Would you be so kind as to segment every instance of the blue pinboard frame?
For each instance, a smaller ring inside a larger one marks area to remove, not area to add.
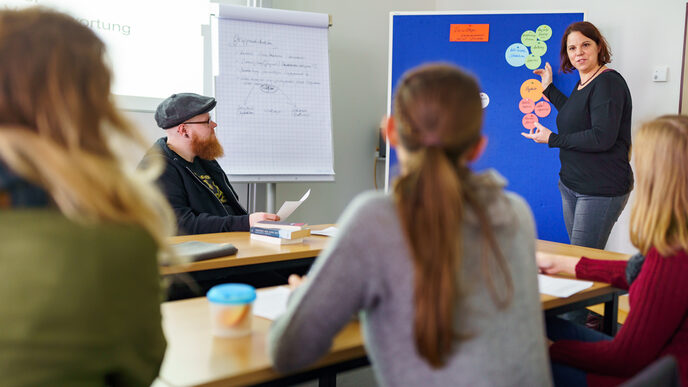
[[[541,77],[534,75],[531,68],[541,68],[546,61],[552,65],[555,85],[568,96],[578,80],[577,73],[564,74],[558,71],[561,39],[567,26],[574,22],[584,21],[584,12],[512,13],[489,13],[485,12],[467,13],[395,13],[390,14],[390,57],[388,107],[391,114],[391,101],[398,81],[406,71],[425,63],[438,62],[453,63],[476,76],[483,92],[484,119],[483,132],[488,138],[488,145],[483,157],[472,165],[474,172],[493,167],[509,180],[508,189],[524,197],[531,207],[535,217],[539,239],[570,243],[563,220],[560,194],[557,186],[560,166],[558,149],[535,143],[521,136],[534,117],[543,125],[556,132],[556,108],[542,98],[537,99],[537,91],[533,92],[533,80],[539,81]],[[387,154],[386,183],[387,188],[398,173],[396,153],[391,148]],[[524,95],[530,96],[529,101],[524,101]]]

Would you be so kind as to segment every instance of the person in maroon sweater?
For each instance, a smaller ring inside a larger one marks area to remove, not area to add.
[[[631,377],[662,356],[671,355],[678,361],[682,385],[688,384],[688,116],[673,115],[661,117],[642,126],[636,135],[635,160],[637,183],[637,195],[632,206],[630,232],[632,242],[642,253],[627,261],[609,261],[542,254],[538,254],[537,261],[541,271],[548,274],[565,273],[575,274],[577,278],[605,282],[629,291],[630,310],[624,325],[613,339],[602,334],[557,318],[548,320],[548,337],[553,340],[550,349],[554,381],[557,386],[574,385],[605,386],[618,384]]]

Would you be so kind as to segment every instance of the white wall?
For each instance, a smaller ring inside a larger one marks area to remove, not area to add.
[[[575,2],[560,0],[539,1],[535,0],[521,0],[517,2],[506,0],[484,0],[477,2],[462,0],[436,0],[436,10],[580,10],[586,12],[586,19],[596,25],[607,39],[613,53],[611,67],[619,71],[627,81],[633,98],[633,117],[634,129],[640,123],[662,114],[678,113],[686,7],[686,0],[662,0],[656,1],[634,0],[581,1]],[[631,253],[636,252],[628,237],[630,201],[613,230],[606,248],[610,250]],[[654,66],[665,65],[669,67],[669,75],[668,82],[654,83],[651,78]]]

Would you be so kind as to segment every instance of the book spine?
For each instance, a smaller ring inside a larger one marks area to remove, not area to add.
[[[284,232],[287,230],[273,229],[257,227],[251,227],[250,232],[254,234],[274,237],[281,238],[289,238],[291,233],[292,232]]]

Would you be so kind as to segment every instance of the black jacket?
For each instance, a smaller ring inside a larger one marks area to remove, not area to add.
[[[165,170],[158,179],[158,184],[167,198],[176,215],[180,235],[249,230],[249,217],[245,209],[239,204],[237,195],[217,161],[200,159],[200,163],[224,193],[227,198],[228,203],[224,206],[207,186],[189,169],[187,162],[169,148],[165,137],[159,139],[147,153],[140,164],[145,165],[151,157],[163,157],[165,164]]]

